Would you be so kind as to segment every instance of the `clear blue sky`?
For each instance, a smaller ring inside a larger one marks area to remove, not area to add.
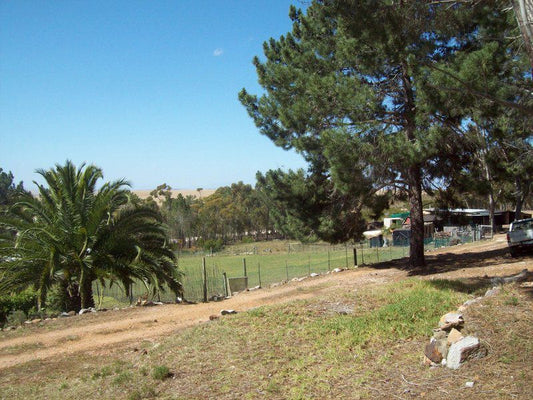
[[[38,179],[34,169],[51,167],[68,159],[77,163],[94,163],[103,169],[106,181],[126,177],[136,189],[150,189],[164,182],[175,188],[214,188],[240,181],[255,184],[255,172],[276,168],[297,168],[305,165],[299,155],[278,148],[258,131],[237,98],[238,91],[245,86],[252,94],[261,92],[252,62],[253,55],[262,55],[262,43],[272,37],[276,38],[292,29],[288,13],[290,3],[303,7],[298,0],[202,0],[52,1],[0,0],[0,168],[12,171],[17,182],[23,179],[26,189],[33,189],[32,180]]]

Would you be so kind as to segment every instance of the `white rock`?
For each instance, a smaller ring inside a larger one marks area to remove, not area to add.
[[[315,273],[311,273],[310,276],[312,277],[316,277],[320,275],[316,273]]]
[[[474,386],[474,382],[472,381],[467,382],[465,383],[465,387],[470,388],[472,388]]]
[[[461,363],[468,359],[473,358],[479,358],[485,355],[480,350],[480,343],[478,338],[472,336],[468,336],[451,345],[448,351],[447,358],[447,367],[451,369],[457,369],[460,367]]]

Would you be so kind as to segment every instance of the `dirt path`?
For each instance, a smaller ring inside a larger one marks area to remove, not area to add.
[[[263,305],[276,304],[294,300],[310,298],[341,287],[361,287],[404,279],[408,276],[408,271],[400,269],[405,264],[397,261],[368,267],[306,279],[300,282],[291,282],[285,285],[243,293],[223,302],[192,305],[165,305],[156,307],[138,308],[97,313],[50,321],[19,331],[3,332],[0,338],[0,370],[12,366],[33,360],[40,360],[79,352],[100,350],[109,346],[122,347],[145,340],[156,340],[179,330],[209,320],[209,315],[220,315],[221,309],[231,309],[243,311]],[[421,279],[495,276],[510,275],[518,272],[525,268],[533,269],[533,258],[529,257],[511,259],[505,251],[506,241],[501,236],[492,241],[438,250],[428,254],[428,263],[436,272]]]

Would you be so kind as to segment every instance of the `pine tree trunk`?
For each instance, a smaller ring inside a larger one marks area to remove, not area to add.
[[[423,210],[422,197],[421,174],[420,167],[417,165],[409,168],[408,177],[409,184],[408,193],[410,209],[411,230],[410,245],[410,254],[409,263],[411,267],[425,267],[424,246],[424,231]]]
[[[533,26],[532,28],[533,20],[533,6],[530,1],[522,0],[513,0],[513,6],[516,18],[523,38],[524,44],[525,49],[529,57],[532,68],[533,68]]]

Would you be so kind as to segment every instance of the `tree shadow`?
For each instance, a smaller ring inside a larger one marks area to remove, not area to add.
[[[519,263],[525,259],[531,258],[531,255],[524,255],[515,258],[511,257],[507,248],[479,251],[478,252],[472,251],[465,253],[458,254],[454,253],[426,254],[426,268],[413,268],[408,265],[409,257],[367,265],[365,267],[376,269],[384,269],[393,268],[401,270],[408,271],[409,276],[429,275],[470,268],[488,267],[504,263],[509,264]]]

